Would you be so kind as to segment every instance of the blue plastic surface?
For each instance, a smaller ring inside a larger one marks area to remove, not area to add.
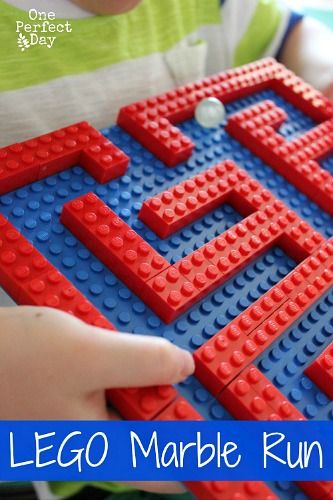
[[[194,350],[203,343],[283,277],[296,265],[281,249],[275,247],[169,325],[165,325],[148,307],[123,284],[59,223],[59,217],[63,204],[89,191],[93,191],[172,263],[178,260],[236,223],[242,218],[230,205],[224,205],[165,240],[161,240],[137,219],[141,204],[145,199],[225,159],[232,159],[300,215],[326,238],[333,236],[333,219],[224,131],[225,124],[216,129],[203,129],[193,120],[183,123],[180,127],[196,144],[195,150],[188,162],[171,169],[166,167],[126,133],[115,126],[101,131],[132,158],[126,175],[105,185],[99,185],[79,166],[0,197],[0,211],[59,269],[121,330],[164,337],[189,350]],[[320,302],[316,304],[257,360],[257,365],[308,418],[333,419],[333,404],[303,374],[305,368],[331,340],[333,335],[333,293],[331,290]],[[265,99],[272,99],[287,112],[289,119],[279,130],[286,138],[291,139],[314,126],[312,120],[271,91],[265,91],[227,106],[227,115]],[[179,390],[206,419],[229,419],[230,415],[193,377],[179,386]],[[295,485],[288,483],[270,485],[281,499],[301,500],[306,498]],[[321,163],[333,174],[333,157]]]

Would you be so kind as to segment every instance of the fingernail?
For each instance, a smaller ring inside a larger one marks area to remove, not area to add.
[[[181,376],[185,378],[194,373],[195,366],[194,364],[194,360],[190,352],[181,349],[183,361],[183,366],[181,370]]]

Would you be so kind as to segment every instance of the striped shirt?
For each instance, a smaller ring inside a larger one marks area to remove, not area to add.
[[[88,120],[99,129],[113,122],[121,105],[165,91],[182,84],[267,55],[277,56],[289,29],[299,18],[285,6],[273,0],[144,0],[137,8],[126,14],[115,16],[95,16],[81,9],[67,0],[0,0],[0,146],[22,140],[80,120]],[[71,31],[47,31],[43,33],[32,25],[42,23],[36,17],[36,11],[29,12],[30,7],[42,11],[48,10],[55,13],[55,20],[48,21],[61,30],[69,22]],[[51,48],[38,44],[43,38],[56,37]],[[26,31],[26,25],[31,25],[36,32]],[[22,36],[32,45],[25,48]]]

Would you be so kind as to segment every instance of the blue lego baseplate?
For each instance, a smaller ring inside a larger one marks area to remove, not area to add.
[[[274,247],[214,292],[210,294],[169,325],[165,324],[78,241],[72,235],[59,221],[63,204],[89,191],[93,191],[169,261],[173,263],[243,219],[230,205],[225,204],[165,240],[161,240],[137,218],[142,202],[153,195],[225,159],[232,159],[242,168],[259,181],[326,238],[333,236],[333,219],[305,196],[225,132],[225,123],[215,129],[203,129],[193,120],[182,123],[180,129],[196,143],[194,153],[188,161],[172,169],[167,167],[116,125],[101,132],[131,157],[130,166],[125,176],[101,186],[78,165],[73,168],[0,197],[0,211],[96,306],[119,330],[164,337],[180,346],[193,351],[239,314],[295,267],[296,263],[278,247]],[[305,368],[333,338],[333,291],[331,290],[257,359],[257,367],[310,419],[333,419],[333,404],[303,373]],[[265,99],[271,99],[288,113],[288,120],[281,126],[280,133],[290,140],[315,126],[312,120],[269,89],[226,106],[228,116]],[[195,378],[191,377],[177,388],[206,419],[232,419],[230,415]],[[301,500],[307,498],[293,483],[271,483],[271,487],[281,499]],[[320,163],[333,174],[333,156]]]

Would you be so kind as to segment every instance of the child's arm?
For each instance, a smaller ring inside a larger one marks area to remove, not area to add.
[[[281,53],[281,62],[298,74],[317,88],[322,91],[333,100],[333,32],[320,23],[310,18],[305,18],[295,26],[288,37]]]
[[[0,338],[0,350],[3,354],[0,369],[0,419],[58,419],[83,420],[116,418],[106,408],[104,393],[105,388],[114,388],[174,384],[184,379],[194,371],[194,362],[189,352],[180,349],[164,339],[146,336],[110,332],[96,327],[89,326],[74,317],[52,309],[27,307],[0,308],[1,333]]]

